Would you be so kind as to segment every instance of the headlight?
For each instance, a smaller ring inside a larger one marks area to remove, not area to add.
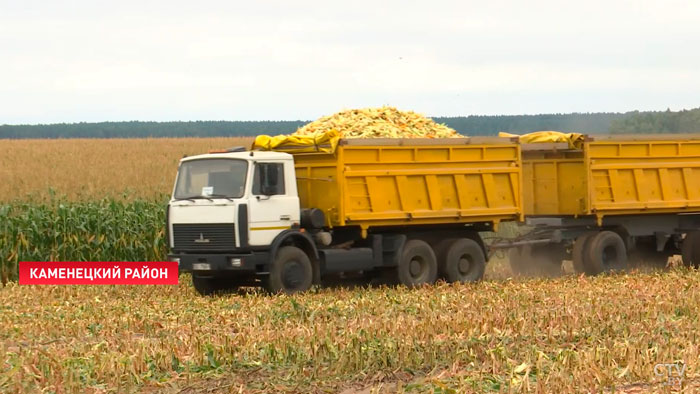
[[[231,258],[230,261],[231,266],[234,267],[241,267],[242,263],[242,259],[240,258]]]

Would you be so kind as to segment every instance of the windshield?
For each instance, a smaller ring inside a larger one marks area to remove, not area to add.
[[[180,167],[174,194],[174,199],[179,199],[216,197],[239,198],[243,196],[247,174],[248,163],[244,160],[230,159],[203,159],[183,162]]]

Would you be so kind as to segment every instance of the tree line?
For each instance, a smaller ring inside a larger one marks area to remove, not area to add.
[[[436,122],[446,124],[464,135],[495,135],[499,132],[522,133],[545,130],[591,134],[612,133],[700,133],[700,107],[693,110],[614,113],[582,113],[558,114],[482,116],[478,115],[455,117],[433,117]],[[289,134],[310,121],[296,120],[294,121],[202,121],[180,122],[144,122],[140,121],[26,125],[0,125],[0,138],[118,138],[250,136],[262,134]]]
[[[700,107],[692,110],[652,112],[640,112],[636,111],[623,118],[617,119],[611,122],[610,131],[614,133],[624,133],[628,134],[639,133],[700,133]]]

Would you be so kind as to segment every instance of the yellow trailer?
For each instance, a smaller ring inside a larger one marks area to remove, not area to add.
[[[531,144],[523,147],[523,185],[526,215],[594,215],[600,220],[606,215],[641,214],[693,212],[700,210],[700,136],[684,136],[672,140],[666,137],[615,137],[591,138],[585,141],[582,150],[561,149],[553,144]]]
[[[520,220],[523,214],[520,186],[521,170],[519,145],[509,138],[454,138],[450,139],[391,139],[341,140],[333,153],[295,153],[294,157],[298,190],[301,206],[318,208],[324,212],[328,227],[359,226],[365,234],[370,227],[450,224],[461,223],[487,223],[495,226],[501,221]]]
[[[695,136],[694,140],[687,137],[680,139],[660,139],[642,140],[638,138],[623,140],[619,138],[607,140],[597,140],[586,143],[584,150],[588,177],[586,181],[589,190],[586,206],[587,212],[601,217],[605,215],[696,212],[700,210],[700,136]]]
[[[575,267],[580,271],[592,273],[621,268],[626,265],[628,253],[644,259],[659,259],[664,262],[670,254],[681,253],[685,243],[685,261],[696,266],[699,260],[692,257],[691,239],[697,238],[693,231],[698,228],[700,208],[700,135],[660,135],[634,136],[587,136],[579,150],[565,144],[522,144],[523,173],[523,204],[528,223],[559,231],[555,239],[562,239],[565,247],[567,239],[578,240],[569,248]],[[547,256],[557,265],[567,253],[549,245],[518,252],[533,255],[534,259],[546,260]],[[528,260],[527,256],[519,259]]]

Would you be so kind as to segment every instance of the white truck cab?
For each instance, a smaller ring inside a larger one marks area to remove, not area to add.
[[[292,155],[286,153],[261,151],[244,151],[241,147],[221,153],[211,153],[183,158],[180,163],[172,197],[168,205],[167,222],[169,246],[172,252],[169,258],[180,263],[180,271],[196,273],[204,293],[217,290],[215,273],[237,271],[237,279],[246,279],[241,273],[249,272],[251,276],[264,270],[270,259],[270,248],[283,232],[292,232],[300,226],[300,207]]]
[[[300,210],[292,156],[286,153],[272,152],[233,152],[225,153],[203,154],[182,159],[180,165],[170,205],[170,225],[179,228],[186,228],[188,224],[208,224],[233,225],[237,224],[238,207],[243,205],[247,207],[248,228],[234,228],[236,247],[269,245],[279,233],[291,227],[300,220]],[[206,238],[204,233],[199,234],[202,239],[180,240],[178,231],[171,227],[170,246],[177,249],[176,241],[204,244],[210,249],[219,240]]]

